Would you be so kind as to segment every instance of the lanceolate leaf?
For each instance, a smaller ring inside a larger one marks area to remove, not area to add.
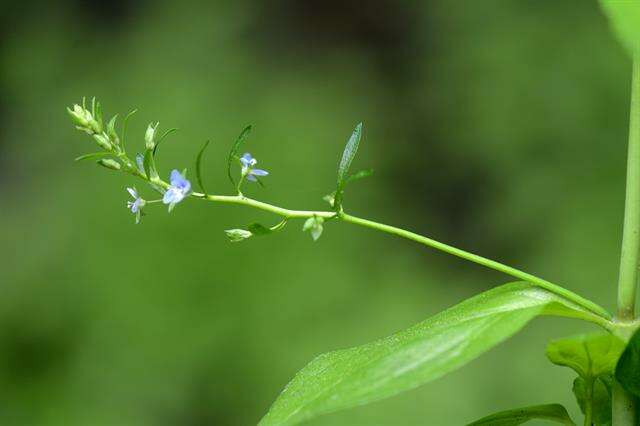
[[[203,182],[201,174],[201,163],[203,154],[210,142],[211,141],[206,141],[205,143],[199,152],[196,159],[196,175],[197,181],[202,192],[203,192],[206,196],[207,192],[203,183]]]
[[[144,155],[144,159],[143,164],[146,176],[153,180],[154,179],[158,178],[158,174],[156,168],[152,149],[146,149]]]
[[[554,315],[592,320],[595,315],[558,295],[524,282],[517,282],[495,288],[465,301],[417,325],[386,338],[361,346],[328,353],[318,357],[301,370],[283,391],[261,422],[262,426],[293,425],[316,416],[368,403],[400,393],[436,379],[466,364],[517,332],[537,315]]]
[[[345,147],[341,160],[339,164],[337,186],[334,204],[335,209],[339,209],[341,206],[343,191],[344,187],[346,184],[348,172],[352,162],[357,152],[362,132],[362,123],[359,123],[355,128]]]
[[[234,160],[238,158],[238,153],[241,145],[248,136],[251,131],[252,127],[250,124],[249,126],[245,127],[236,140],[233,145],[229,153],[228,160],[228,176],[233,185],[235,185],[235,181],[233,178],[231,170]]]
[[[153,152],[153,153],[155,157],[158,147],[163,140],[165,138],[170,134],[178,130],[178,128],[170,128],[161,135],[157,140],[154,147]]]
[[[108,152],[94,152],[96,153],[91,153],[83,155],[80,156],[75,158],[75,161],[80,161],[89,159],[93,159],[102,158],[106,156],[111,156],[112,154]]]
[[[601,7],[607,16],[614,31],[619,39],[632,56],[633,55],[640,53],[640,3],[636,0],[600,0]]]
[[[543,405],[519,408],[496,413],[469,424],[468,426],[513,426],[520,425],[529,421],[537,419],[546,420],[557,423],[567,425],[576,425],[569,416],[566,409],[562,405],[556,404],[551,404],[547,405]]]
[[[632,337],[618,361],[615,372],[616,380],[629,392],[638,398],[640,398],[640,330],[638,330]]]

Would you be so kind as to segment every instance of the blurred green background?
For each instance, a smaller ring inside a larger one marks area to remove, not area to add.
[[[159,119],[162,128],[180,127],[159,149],[160,169],[190,167],[204,139],[214,141],[205,157],[207,186],[218,193],[231,192],[225,176],[225,157],[230,144],[246,123],[256,126],[247,146],[269,172],[266,190],[252,185],[247,194],[291,208],[325,209],[322,196],[333,189],[338,158],[354,125],[362,119],[366,130],[354,168],[375,167],[376,175],[349,187],[345,205],[351,213],[414,230],[554,280],[613,310],[622,219],[630,62],[611,34],[595,0],[430,1],[354,0],[192,1],[49,1],[3,2],[0,12],[0,289],[0,425],[251,425],[257,422],[293,374],[319,353],[368,342],[413,324],[465,298],[511,279],[403,240],[338,223],[330,223],[316,244],[294,223],[275,236],[230,245],[221,231],[254,222],[276,223],[273,216],[244,208],[188,201],[169,214],[153,205],[139,227],[127,211],[125,187],[140,182],[72,158],[95,149],[89,138],[74,130],[63,108],[85,97],[98,96],[107,115],[140,109],[130,127],[129,147],[142,147],[146,124]],[[560,401],[579,419],[570,388],[573,373],[548,364],[544,355],[545,340],[591,329],[571,320],[544,318],[467,367],[422,388],[374,404],[317,419],[309,425],[459,425],[498,409]]]

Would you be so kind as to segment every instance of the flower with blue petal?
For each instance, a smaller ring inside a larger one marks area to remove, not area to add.
[[[142,154],[138,153],[135,158],[136,164],[138,170],[142,175],[146,177],[146,174],[144,168],[144,157]]]
[[[256,182],[258,177],[265,176],[269,174],[266,170],[258,169],[254,168],[257,163],[256,159],[252,157],[250,153],[245,153],[240,159],[242,166],[242,176],[246,177],[249,181]]]
[[[169,211],[171,211],[175,205],[183,200],[191,192],[191,183],[179,171],[174,169],[170,175],[170,185],[164,194],[163,203],[169,205]]]
[[[134,199],[134,201],[127,201],[127,208],[131,210],[136,216],[136,223],[137,225],[140,221],[142,213],[142,209],[146,203],[144,199],[139,196],[135,188],[127,188],[127,190]]]

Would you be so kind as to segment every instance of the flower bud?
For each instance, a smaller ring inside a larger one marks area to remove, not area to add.
[[[249,238],[253,236],[253,235],[250,231],[242,229],[230,229],[224,231],[231,242],[239,242]]]
[[[154,127],[153,124],[149,124],[145,134],[145,140],[146,148],[150,150],[154,148],[155,146],[155,131],[158,125],[157,123]]]
[[[88,122],[87,114],[91,114],[79,105],[75,104],[71,110],[71,108],[67,108],[68,113],[73,121],[77,126],[85,128],[89,125],[89,120]]]
[[[101,134],[94,134],[93,138],[97,143],[99,146],[108,151],[111,151],[113,148],[112,144],[110,143],[109,138],[103,133],[99,133]]]
[[[303,232],[309,231],[314,241],[317,241],[320,237],[323,231],[323,227],[324,219],[321,217],[314,216],[306,220],[303,226]]]
[[[114,170],[120,170],[121,166],[118,162],[112,159],[101,159],[97,161],[98,164],[104,167]]]

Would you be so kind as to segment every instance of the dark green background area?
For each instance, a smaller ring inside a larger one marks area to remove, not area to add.
[[[333,190],[339,155],[356,122],[365,122],[364,136],[353,169],[374,167],[376,174],[347,188],[345,207],[351,213],[407,228],[538,274],[613,308],[622,214],[630,62],[609,32],[596,1],[429,1],[170,1],[120,2],[54,1],[4,2],[0,13],[0,423],[4,425],[182,425],[255,425],[293,374],[319,353],[364,343],[409,326],[469,296],[510,279],[406,241],[339,223],[329,223],[317,244],[301,232],[302,222],[291,222],[282,233],[237,244],[228,243],[222,231],[258,220],[269,225],[278,218],[250,209],[187,200],[169,214],[159,205],[150,206],[141,226],[126,209],[126,186],[136,185],[147,198],[154,194],[132,179],[88,163],[74,164],[73,157],[96,149],[88,137],[74,130],[63,108],[86,96],[98,96],[108,115],[140,109],[130,127],[129,149],[142,149],[145,125],[159,119],[161,128],[181,128],[160,146],[158,164],[164,175],[187,166],[193,175],[195,157],[205,139],[212,139],[203,170],[210,192],[230,193],[224,164],[229,146],[246,123],[256,126],[246,146],[270,173],[266,189],[247,187],[246,194],[290,208],[323,209],[322,196]],[[388,400],[318,419],[310,425],[459,425],[499,409],[553,402],[563,403],[578,417],[571,390],[572,373],[548,364],[543,353],[546,339],[588,329],[574,321],[542,318],[503,345],[446,378]]]

